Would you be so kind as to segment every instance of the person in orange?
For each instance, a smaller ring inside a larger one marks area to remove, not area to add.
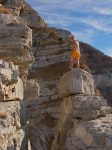
[[[70,44],[71,50],[72,48],[70,59],[69,69],[71,70],[73,67],[75,63],[76,65],[76,67],[79,68],[80,66],[79,59],[80,61],[80,53],[79,42],[77,41],[75,36],[71,35],[69,37]]]

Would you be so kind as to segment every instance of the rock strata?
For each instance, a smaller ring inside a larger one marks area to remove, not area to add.
[[[1,97],[0,101],[16,100],[22,100],[23,98],[23,82],[19,76],[19,69],[17,65],[16,66],[12,63],[11,62],[9,63],[5,61],[2,61],[1,59],[0,66],[0,90],[1,92],[0,97]]]
[[[76,93],[74,88],[74,93],[73,91],[71,96],[71,92],[67,93],[67,97],[66,95],[64,96],[60,106],[60,115],[58,123],[56,132],[55,133],[55,137],[52,144],[52,150],[80,150],[78,149],[85,150],[111,150],[112,142],[112,129],[111,131],[112,125],[112,108],[107,106],[107,103],[105,99],[94,94],[89,95],[85,93],[82,94],[81,89],[78,94]],[[74,78],[74,82],[73,82],[68,83],[73,85],[69,86],[69,90],[70,92],[71,87],[79,86],[79,84],[85,87],[85,83],[80,81],[80,76],[81,76],[85,75],[85,71],[76,69],[74,69],[74,71],[69,72],[69,74],[66,79],[62,81],[62,79],[60,80],[60,84],[70,80],[73,78],[72,81],[73,81]],[[86,75],[86,83],[88,79],[89,82],[90,76],[87,72]],[[80,74],[79,78],[77,80],[77,75],[75,79],[75,71]],[[79,80],[78,85],[75,81]],[[88,85],[89,89],[91,86],[89,83]],[[64,76],[66,76],[67,73],[66,72]],[[73,74],[71,78],[71,73],[73,73]],[[59,91],[61,90],[59,87]],[[93,81],[92,77],[91,78]],[[65,88],[66,90],[66,85]]]
[[[13,16],[12,15],[0,14],[0,150],[27,150],[28,148],[28,117],[27,112],[28,102],[23,100],[24,98],[24,91],[26,92],[24,84],[27,80],[25,72],[28,70],[29,66],[33,59],[32,53],[30,49],[31,49],[32,41],[32,30],[19,19],[19,17]],[[37,91],[37,98],[38,96],[38,89]],[[32,86],[29,87],[33,87],[33,84]]]

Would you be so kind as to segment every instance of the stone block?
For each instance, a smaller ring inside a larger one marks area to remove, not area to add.
[[[72,69],[72,70],[66,73],[61,77],[58,90],[59,90],[59,97],[63,98],[64,97],[72,95],[80,94],[91,95],[95,95],[95,90],[94,92],[95,87],[94,82],[92,75],[87,72],[84,70],[77,68],[76,69]]]

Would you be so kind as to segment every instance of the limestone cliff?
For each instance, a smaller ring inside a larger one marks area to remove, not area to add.
[[[107,106],[106,100],[103,98],[95,95],[94,91],[95,89],[93,80],[92,76],[85,71],[80,69],[73,69],[73,70],[64,74],[60,81],[59,92],[59,94],[62,99],[62,101],[60,107],[60,112],[59,119],[57,127],[55,134],[55,137],[53,141],[51,150],[104,150],[111,150],[112,148],[112,108]],[[62,90],[60,92],[60,86]],[[71,82],[71,80],[73,81],[75,82]]]
[[[31,29],[29,29],[27,25],[21,24],[17,18],[10,15],[1,14],[0,17],[0,41],[1,39],[0,46],[0,59],[1,57],[0,66],[0,150],[15,150],[26,149],[27,147],[27,140],[26,136],[27,136],[25,131],[27,130],[26,113],[26,111],[23,100],[24,94],[23,90],[24,90],[22,77],[24,76],[23,70],[26,68],[26,63],[29,63],[29,59],[31,61],[31,57],[29,57],[30,59],[26,58],[31,55],[30,54],[29,48],[31,47],[31,40],[32,42],[31,33]],[[25,68],[21,70],[22,72],[20,78],[19,66],[20,66],[20,68],[25,65]],[[18,65],[13,65],[15,64],[13,63],[18,64]]]
[[[56,127],[59,120],[61,116],[59,112],[60,106],[60,102],[63,109],[62,99],[59,98],[59,94],[61,92],[65,92],[62,96],[67,96],[70,94],[65,91],[66,90],[61,88],[58,94],[58,85],[60,78],[62,74],[68,71],[68,66],[70,54],[68,41],[67,36],[72,33],[63,30],[59,30],[54,28],[49,28],[45,22],[39,14],[31,8],[29,4],[24,0],[12,0],[4,2],[4,6],[11,11],[11,14],[0,14],[0,76],[0,134],[0,150],[51,150],[52,141],[55,145],[56,137]],[[112,79],[111,73],[112,59],[106,56],[92,47],[84,43],[80,43],[81,51],[82,55],[81,62],[81,67],[85,69],[89,69],[83,65],[87,64],[88,65],[94,77],[97,87],[101,90],[103,94],[111,100],[111,93],[112,85],[110,81]],[[93,119],[95,119],[105,115],[111,112],[111,110],[107,105],[105,99],[95,95],[94,86],[94,82],[91,76],[86,73],[81,80],[77,80],[79,84],[84,82],[84,87],[80,93],[80,90],[76,89],[79,94],[88,94],[90,95],[80,95],[75,97],[77,102],[82,103],[83,100],[85,100],[88,107],[91,109],[91,107],[95,107],[95,111],[93,110],[84,109],[79,114],[79,108],[75,110],[76,115],[75,120],[81,117],[84,117],[85,121],[89,119],[91,125],[91,114]],[[72,107],[72,96],[69,96],[70,102],[68,105],[68,100],[66,100],[67,106]],[[107,116],[107,120],[105,125],[110,127],[111,120],[108,123],[108,117],[111,119],[112,116]],[[66,132],[64,140],[62,135],[63,141],[71,139]],[[100,111],[100,106],[106,107],[106,109]],[[87,119],[87,114],[82,115],[85,110],[89,114]],[[89,122],[85,122],[85,128],[89,126]],[[105,122],[106,118],[102,118],[101,122]],[[75,80],[77,76],[77,72],[74,76]],[[71,86],[72,91],[71,94],[73,94],[74,90]],[[98,104],[97,108],[93,101]],[[111,146],[110,138],[106,138],[108,139]],[[106,65],[102,63],[106,61]],[[101,123],[101,127],[105,124]],[[80,71],[79,76],[82,75]],[[104,91],[107,89],[108,93]],[[88,75],[89,77],[89,82],[88,82]],[[62,125],[65,125],[64,121]],[[78,129],[81,126],[77,126]],[[103,79],[105,83],[102,82]],[[65,112],[63,110],[61,113]],[[62,134],[65,134],[63,131]],[[80,143],[80,139],[78,142]],[[69,147],[69,143],[67,146]],[[74,109],[70,110],[73,111]]]
[[[27,100],[33,100],[38,98],[39,88],[38,84],[32,80],[27,81],[27,72],[30,65],[33,60],[33,57],[31,49],[32,41],[32,31],[18,16],[14,16],[11,14],[6,14],[2,13],[1,15],[0,13],[0,150],[27,150],[28,148],[28,132],[29,134],[28,125],[29,116],[27,110],[28,104],[31,103]],[[26,85],[28,86],[28,84],[30,84],[30,93],[27,86]],[[32,93],[31,92],[30,94],[31,90],[33,91]],[[31,96],[33,94],[32,98]],[[36,97],[35,95],[36,92]]]

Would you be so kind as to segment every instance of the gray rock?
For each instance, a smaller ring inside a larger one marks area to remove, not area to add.
[[[74,121],[75,122],[74,127],[68,130],[66,141],[64,147],[66,147],[67,150],[79,149],[84,150],[88,149],[91,150],[101,150],[111,150],[112,148],[112,115],[109,115],[109,116],[102,118],[87,122],[84,122],[82,121],[78,123],[77,121],[77,123]]]
[[[1,84],[0,89],[1,92],[0,97],[0,101],[15,100],[22,100],[23,98],[23,83],[20,77],[19,78],[19,73],[18,66],[16,66],[12,63],[7,63],[9,62],[3,61],[1,59],[0,68],[0,86]]]
[[[37,100],[39,96],[40,90],[39,84],[34,80],[29,80],[25,82],[24,85],[24,99],[27,100]]]
[[[101,74],[94,75],[94,78],[96,86],[100,88],[103,87],[107,87],[105,86],[110,87],[112,86],[112,73],[103,73]]]
[[[33,28],[46,27],[47,26],[45,22],[41,16],[33,9],[31,7],[28,3],[25,3],[24,7],[21,12],[20,14],[21,18],[25,21],[30,28],[35,29]]]
[[[21,110],[23,114],[23,110],[22,103],[16,102],[0,102],[0,150],[20,150],[20,148],[24,148],[22,146],[23,141],[25,137],[25,133],[22,126],[21,121],[22,118],[20,117],[21,115]],[[24,108],[24,114],[26,110]]]
[[[6,7],[12,11],[14,15],[19,16],[23,19],[21,20],[24,20],[24,24],[25,22],[30,28],[34,28],[45,27],[47,26],[45,22],[39,14],[33,9],[31,7],[25,0],[14,0],[12,1],[7,1],[5,4]]]
[[[18,24],[8,25],[0,24],[0,40],[1,38],[0,43],[0,58],[3,59],[10,61],[12,61],[17,64],[17,63],[22,65],[23,62],[23,64],[27,62],[27,63],[32,61],[32,55],[29,49],[31,48],[32,40],[32,33],[31,29],[29,29],[26,25]]]
[[[14,23],[21,24],[19,23],[25,24],[25,21],[18,16],[14,16],[10,14],[0,14],[0,23],[7,24],[16,24]]]
[[[97,96],[84,96],[81,95],[77,96],[73,96],[66,98],[65,97],[61,103],[60,109],[63,113],[62,112],[63,117],[67,115],[71,115],[75,118],[77,118],[83,120],[90,120],[95,119],[102,116],[106,116],[106,115],[111,113],[112,112],[112,108],[111,107],[107,107],[107,103],[105,99]]]
[[[59,87],[59,95],[60,97],[64,97],[72,95],[81,94],[90,95],[94,95],[95,93],[94,88],[95,90],[94,81],[92,75],[91,75],[87,72],[85,70],[79,69],[72,69],[72,70],[66,73],[61,77]]]
[[[69,94],[68,96],[63,98],[60,106],[60,110],[59,119],[57,127],[55,134],[55,137],[52,143],[51,150],[65,150],[63,149],[70,150],[111,150],[112,146],[112,108],[107,106],[107,101],[103,98],[98,96],[92,95],[91,91],[90,94],[84,94],[80,92],[78,95],[72,94],[74,95]],[[77,80],[78,85],[81,85],[82,83],[81,79],[83,79],[83,75],[82,72],[76,69],[75,71],[79,72],[75,75],[74,76],[74,71],[72,76],[69,71],[67,78],[69,76],[70,76],[71,81],[71,85],[73,81],[73,87]],[[66,85],[67,84],[63,82],[67,80],[68,79],[63,77],[64,79],[65,80],[61,80],[61,85],[62,83],[66,86],[62,86],[64,87],[59,89],[64,91],[64,94],[69,91],[69,88],[71,91],[71,86]],[[91,84],[90,80],[91,78],[88,79],[83,82],[83,87],[85,86],[84,82],[89,83],[85,89],[91,89],[92,86],[94,89],[94,84]],[[88,72],[86,76],[89,76]],[[65,87],[65,91],[63,89]]]

